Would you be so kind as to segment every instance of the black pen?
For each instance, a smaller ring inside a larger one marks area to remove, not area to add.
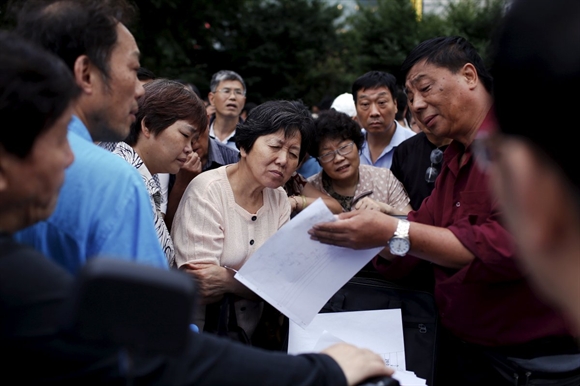
[[[235,269],[226,265],[222,266],[228,270],[235,272],[233,273],[238,273],[238,270]]]
[[[353,198],[351,203],[351,207],[354,207],[357,202],[361,199],[372,194],[373,192],[373,190],[368,190],[364,192]]]

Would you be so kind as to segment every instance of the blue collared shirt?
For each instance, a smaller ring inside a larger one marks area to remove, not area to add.
[[[385,147],[380,155],[374,163],[371,161],[371,157],[367,142],[366,133],[365,134],[365,140],[360,151],[360,163],[363,164],[390,169],[394,150],[400,143],[416,134],[415,132],[402,126],[395,120],[396,128],[392,138],[389,144]]]
[[[226,145],[220,142],[216,138],[209,137],[208,158],[207,164],[203,166],[203,171],[215,168],[221,166],[236,163],[239,161],[239,152],[237,148],[234,143],[234,148]]]
[[[121,158],[94,144],[88,131],[80,119],[73,116],[68,128],[68,139],[75,157],[73,164],[66,170],[65,179],[55,211],[49,218],[19,232],[14,236],[18,241],[32,246],[75,275],[89,258],[97,256],[105,256],[143,263],[158,267],[168,268],[168,264],[157,237],[150,203],[146,188],[138,171]]]

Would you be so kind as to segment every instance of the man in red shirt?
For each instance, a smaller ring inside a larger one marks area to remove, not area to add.
[[[440,37],[423,42],[413,49],[402,65],[409,106],[415,116],[433,135],[454,139],[444,154],[442,169],[432,193],[417,211],[409,213],[407,221],[372,211],[356,211],[339,215],[339,221],[317,224],[310,232],[313,238],[325,243],[358,249],[385,246],[385,251],[374,262],[376,267],[386,278],[394,280],[404,278],[425,262],[432,264],[435,281],[435,296],[440,316],[441,331],[435,379],[435,385],[514,385],[514,380],[505,379],[493,367],[489,358],[490,353],[522,358],[561,354],[577,350],[562,317],[535,295],[516,260],[513,238],[502,223],[500,208],[490,191],[488,175],[475,164],[471,145],[476,137],[495,128],[493,111],[492,80],[481,58],[471,44],[461,37]]]

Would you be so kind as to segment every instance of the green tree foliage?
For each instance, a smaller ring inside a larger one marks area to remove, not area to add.
[[[426,14],[419,20],[409,0],[377,0],[374,6],[358,5],[360,9],[340,23],[342,14],[332,1],[311,0],[134,0],[139,10],[139,20],[132,28],[142,53],[142,64],[159,76],[183,80],[195,84],[203,95],[207,95],[212,74],[225,68],[239,72],[245,78],[248,88],[248,100],[258,103],[271,99],[302,99],[309,105],[314,105],[326,95],[333,97],[349,90],[354,79],[369,70],[388,71],[397,76],[400,65],[411,49],[421,41],[435,36],[462,35],[472,42],[485,59],[490,41],[503,12],[505,0],[453,0],[441,15]],[[0,1],[0,28],[12,28],[15,22],[7,17],[6,2]]]
[[[351,55],[343,60],[352,61],[352,70],[361,75],[368,71],[375,70],[384,71],[396,74],[400,65],[408,53],[420,40],[420,24],[416,12],[409,0],[378,0],[376,6],[363,6],[359,4],[359,11],[349,18],[350,30],[346,33],[350,35],[349,39]]]
[[[488,47],[497,24],[502,17],[505,0],[455,0],[450,2],[442,14],[425,14],[419,21],[409,0],[377,0],[376,6],[365,6],[359,5],[360,11],[354,14],[349,21],[352,28],[349,42],[351,54],[357,58],[354,64],[353,71],[357,71],[361,74],[370,70],[378,70],[390,72],[397,76],[400,82],[399,68],[406,56],[415,45],[424,40],[438,36],[460,35],[468,39],[478,50],[484,59],[488,56]]]
[[[260,102],[270,99],[302,99],[309,104],[314,104],[323,93],[336,94],[349,84],[339,76],[343,72],[343,63],[339,55],[339,39],[336,32],[335,20],[340,16],[340,11],[321,0],[246,0],[198,1],[194,2],[183,0],[164,1],[158,0],[143,0],[139,2],[141,18],[140,27],[136,33],[139,44],[143,52],[143,64],[159,75],[182,79],[196,84],[205,95],[209,90],[209,80],[214,72],[224,69],[229,69],[240,73],[248,85],[248,100]]]
[[[259,101],[270,99],[293,99],[300,98],[310,105],[317,102],[320,94],[326,92],[334,93],[338,90],[339,76],[342,72],[342,63],[338,55],[339,43],[334,22],[340,15],[340,11],[320,0],[278,0],[274,1],[250,1],[247,8],[247,16],[240,21],[238,33],[222,40],[224,56],[240,73],[247,82],[250,96]],[[235,56],[230,54],[235,50],[241,55]]]
[[[505,1],[501,0],[461,0],[450,3],[442,18],[445,20],[445,24],[449,35],[459,35],[464,37],[470,41],[475,47],[483,58],[485,62],[489,64],[489,52],[491,40],[496,31],[497,26],[503,15],[505,7]]]
[[[183,80],[195,84],[205,96],[209,90],[209,83],[212,73],[222,69],[231,69],[228,59],[224,59],[220,51],[220,42],[224,37],[235,33],[238,29],[238,19],[244,16],[247,0],[198,0],[194,1],[184,0],[138,0],[140,20],[134,29],[137,41],[142,52],[142,65],[150,69],[159,76]],[[234,56],[241,54],[233,50],[229,55]]]

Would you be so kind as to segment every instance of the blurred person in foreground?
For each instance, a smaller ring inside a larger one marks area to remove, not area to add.
[[[504,216],[521,252],[520,260],[539,293],[562,310],[573,326],[576,337],[580,336],[580,174],[577,159],[577,141],[557,135],[550,135],[545,129],[554,126],[551,111],[564,111],[562,126],[571,129],[579,125],[574,113],[580,104],[580,97],[576,91],[580,86],[580,50],[569,48],[580,46],[580,2],[573,0],[555,0],[548,2],[537,0],[515,1],[507,14],[497,42],[492,72],[495,84],[496,115],[501,131],[497,134],[481,137],[480,165],[491,173],[492,183],[504,209]],[[540,109],[536,108],[536,95],[560,95],[562,98],[545,98]],[[515,97],[519,101],[517,109],[513,103]]]
[[[73,335],[60,332],[61,318],[75,281],[71,275],[38,251],[18,243],[11,237],[14,232],[48,217],[55,208],[59,191],[65,178],[65,168],[73,162],[73,155],[67,139],[67,126],[73,114],[73,102],[80,92],[70,71],[59,59],[12,33],[0,31],[0,115],[0,121],[20,123],[17,130],[6,124],[0,128],[0,344],[3,355],[3,375],[8,379],[16,379],[23,384],[54,384],[59,385],[100,384],[106,385],[131,383],[154,385],[303,385],[356,385],[368,377],[392,374],[379,355],[344,344],[334,345],[320,354],[290,356],[246,347],[204,334],[189,332],[185,352],[177,356],[158,355],[139,351],[133,352],[130,378],[119,364],[119,346],[90,344]],[[22,363],[34,363],[34,369],[22,371]]]

